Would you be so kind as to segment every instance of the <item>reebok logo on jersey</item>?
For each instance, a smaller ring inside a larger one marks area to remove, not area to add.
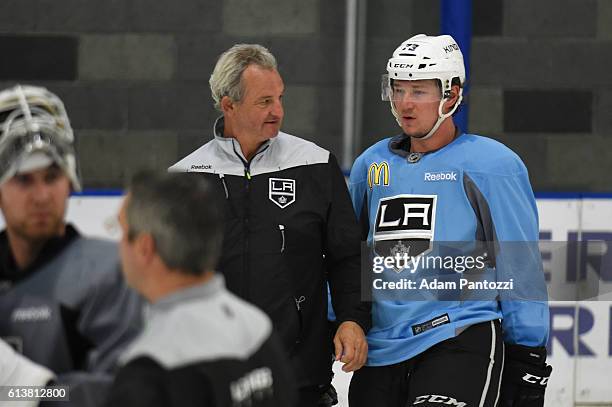
[[[201,165],[192,164],[190,168],[190,171],[196,170],[208,170],[212,169],[212,165],[210,164],[199,164]]]
[[[40,306],[38,307],[19,308],[14,310],[11,316],[11,320],[14,322],[26,322],[43,321],[51,319],[51,309],[47,306]]]
[[[432,182],[441,181],[457,181],[457,173],[454,171],[444,171],[440,172],[437,172],[433,173],[427,172],[424,174],[424,181],[434,181]]]

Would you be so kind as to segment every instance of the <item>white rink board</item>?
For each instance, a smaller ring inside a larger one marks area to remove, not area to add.
[[[547,390],[546,406],[574,406],[575,404],[608,403],[612,404],[612,388],[609,374],[612,367],[612,322],[610,318],[612,311],[612,301],[553,301],[551,305],[551,337],[549,341],[549,362],[554,368]],[[552,200],[545,199],[537,201],[540,219],[541,239],[559,242],[580,238],[612,240],[612,200],[606,199],[578,200]],[[545,272],[550,272],[549,292],[555,284],[562,284],[568,277],[573,265],[568,263],[564,252],[557,257],[553,251],[551,259],[544,261]],[[591,267],[586,266],[586,277],[590,282],[599,280]],[[574,273],[578,267],[574,263],[573,267]]]
[[[612,402],[612,396],[612,339],[612,301],[600,301],[596,303],[580,304],[594,313],[594,327],[579,338],[590,348],[589,354],[578,357],[576,361],[576,383],[577,401],[582,402]],[[595,238],[605,238],[608,242],[612,241],[612,205],[609,201],[597,200],[583,200],[583,206],[582,231],[584,236],[590,233]],[[605,280],[611,280],[607,277],[612,273],[606,273]],[[607,292],[612,292],[608,284]],[[612,248],[605,250],[612,253]],[[585,325],[584,329],[588,328],[589,324]],[[588,269],[588,273],[593,271]]]
[[[551,303],[551,338],[549,344],[549,360],[554,368],[547,392],[546,406],[568,407],[584,403],[612,403],[612,381],[609,376],[612,372],[612,302],[584,302],[557,301]],[[593,199],[589,200],[567,199],[542,199],[537,202],[540,218],[540,228],[543,240],[566,241],[570,233],[580,232],[584,235],[608,233],[612,242],[612,199]],[[121,202],[120,196],[77,196],[70,199],[67,216],[84,234],[115,239],[120,238],[116,218]],[[551,285],[562,284],[568,268],[564,256],[557,256],[553,253],[552,257],[544,261],[545,271],[550,272]],[[334,382],[339,393],[340,406],[348,406],[346,394],[351,376],[340,371],[340,366],[336,363]],[[4,226],[0,215],[0,227]],[[587,266],[587,273],[592,274]]]

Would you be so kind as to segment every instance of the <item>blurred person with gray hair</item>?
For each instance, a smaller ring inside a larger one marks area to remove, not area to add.
[[[143,172],[133,178],[119,215],[122,232],[120,251],[126,280],[151,303],[146,322],[147,329],[137,338],[122,357],[123,366],[119,372],[107,402],[108,407],[201,406],[232,407],[294,406],[295,386],[288,362],[281,345],[273,331],[271,321],[262,311],[226,290],[223,276],[214,273],[221,246],[223,229],[221,200],[213,187],[200,176]]]
[[[367,354],[365,335],[370,326],[370,305],[360,300],[360,242],[357,222],[342,173],[333,154],[313,143],[282,132],[284,83],[278,71],[275,57],[262,45],[236,44],[220,56],[209,81],[215,107],[222,113],[213,126],[213,139],[168,169],[175,172],[196,172],[210,181],[218,195],[225,198],[224,217],[225,235],[218,269],[224,274],[230,290],[261,308],[271,317],[297,372],[301,406],[331,405],[335,403],[331,381],[331,356],[334,351],[337,360],[344,362],[344,371],[354,371],[364,364]],[[327,282],[338,321],[332,330],[333,347],[327,320]]]
[[[140,329],[141,298],[125,285],[120,272],[116,243],[85,237],[64,220],[70,191],[82,189],[77,171],[73,132],[63,103],[56,95],[41,87],[18,85],[0,92],[0,207],[6,227],[0,233],[0,337],[26,358],[53,371],[57,383],[71,385],[71,399],[80,406],[79,394],[93,400],[104,390],[100,383],[110,384],[112,371],[119,353]],[[40,384],[27,381],[20,385]]]

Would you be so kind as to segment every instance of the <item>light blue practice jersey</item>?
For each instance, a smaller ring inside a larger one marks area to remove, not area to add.
[[[549,314],[541,258],[537,245],[539,232],[537,208],[525,166],[515,153],[495,140],[471,134],[460,134],[449,144],[439,150],[420,155],[409,152],[410,140],[405,134],[382,140],[369,148],[355,160],[350,176],[349,187],[355,211],[362,221],[362,236],[373,256],[390,256],[405,252],[425,258],[444,252],[435,244],[445,242],[462,242],[454,254],[480,253],[486,261],[484,269],[494,271],[497,282],[513,281],[514,289],[485,290],[476,295],[464,295],[467,290],[454,290],[437,292],[437,296],[427,297],[434,290],[418,289],[410,291],[412,296],[421,296],[418,300],[404,294],[410,290],[386,290],[397,293],[382,297],[373,291],[373,325],[368,334],[369,352],[367,366],[389,365],[407,360],[439,342],[456,336],[469,326],[480,322],[502,319],[504,342],[531,346],[545,346],[549,331]],[[388,281],[397,282],[409,276],[418,284],[418,276],[432,278],[431,270],[390,269],[385,267],[381,275]],[[451,273],[450,280],[458,282],[465,277],[480,278],[469,270],[464,273]],[[485,242],[480,252],[475,249],[476,242]],[[479,297],[484,291],[490,294]]]

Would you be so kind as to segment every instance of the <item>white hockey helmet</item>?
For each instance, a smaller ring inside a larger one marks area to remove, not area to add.
[[[450,35],[430,36],[419,34],[410,38],[397,47],[387,64],[387,74],[383,75],[382,86],[382,99],[390,101],[392,113],[400,124],[399,118],[392,101],[392,80],[417,80],[436,79],[440,81],[441,89],[441,98],[438,111],[439,118],[436,124],[423,139],[430,137],[437,129],[444,119],[452,115],[460,104],[463,97],[462,93],[465,82],[465,67],[462,53],[456,42]],[[460,85],[458,99],[451,111],[447,113],[442,112],[444,100],[449,97],[454,78],[458,78]]]
[[[77,191],[81,189],[77,168],[74,146],[74,135],[62,101],[54,94],[42,87],[23,85],[18,85],[0,92],[0,185],[17,173],[31,171],[55,163],[60,166],[69,178],[73,187]]]

